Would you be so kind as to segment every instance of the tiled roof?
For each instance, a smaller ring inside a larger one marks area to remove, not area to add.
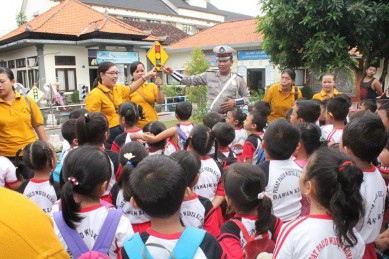
[[[122,20],[123,22],[128,24],[136,28],[145,32],[146,31],[150,31],[151,34],[160,38],[167,38],[162,42],[165,44],[171,44],[180,40],[190,35],[188,35],[188,34],[174,26],[166,24],[154,23],[146,22],[134,21],[126,20]]]
[[[211,47],[219,45],[232,45],[236,44],[259,43],[263,40],[263,35],[256,32],[257,28],[257,19],[248,19],[239,21],[227,22],[221,23],[209,28],[202,31],[192,36],[188,37],[169,46],[169,50],[184,49],[198,47]]]
[[[54,7],[13,31],[3,36],[0,40],[1,41],[17,36],[26,32],[74,36],[77,37],[84,36],[90,34],[97,33],[123,34],[128,36],[128,39],[134,38],[139,39],[143,39],[147,38],[154,41],[156,38],[148,36],[146,33],[127,24],[115,18],[105,14],[100,13],[87,5],[75,0],[67,0]]]

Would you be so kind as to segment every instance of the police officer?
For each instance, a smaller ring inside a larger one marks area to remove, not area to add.
[[[216,55],[218,70],[207,71],[199,75],[190,76],[186,76],[179,73],[167,66],[161,66],[164,72],[183,84],[192,86],[207,85],[208,89],[207,94],[207,109],[221,113],[225,113],[237,106],[242,106],[248,103],[249,99],[249,92],[246,83],[243,78],[243,77],[235,73],[231,72],[231,67],[233,63],[233,55],[236,51],[232,48],[228,46],[218,46],[213,49],[213,51]]]

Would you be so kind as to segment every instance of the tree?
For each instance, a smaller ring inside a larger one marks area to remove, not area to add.
[[[16,22],[18,26],[19,27],[24,24],[27,23],[27,17],[24,12],[20,11],[17,15],[16,18]]]
[[[386,67],[389,60],[389,2],[385,0],[299,0],[295,1],[285,0],[259,0],[264,16],[259,18],[258,31],[264,34],[263,48],[267,54],[271,55],[271,62],[282,67],[306,67],[323,72],[345,67],[349,67],[356,71],[360,72],[357,61],[350,56],[349,51],[355,48],[363,55],[364,64],[377,63],[383,58]]]
[[[193,110],[192,116],[192,120],[197,123],[201,123],[202,119],[207,112],[206,106],[207,100],[207,86],[197,86],[195,87],[186,87],[186,94],[188,101],[194,105]],[[195,47],[192,53],[192,58],[190,62],[186,64],[186,68],[184,72],[187,75],[196,75],[205,72],[210,67],[210,63],[205,59],[205,56],[200,47]]]

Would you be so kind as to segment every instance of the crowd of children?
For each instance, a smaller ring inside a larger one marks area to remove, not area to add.
[[[175,114],[179,124],[169,128],[159,121],[148,122],[143,129],[137,127],[138,119],[142,118],[142,109],[133,102],[124,102],[118,109],[119,121],[125,132],[116,137],[110,150],[103,148],[109,134],[109,123],[103,113],[80,111],[62,126],[62,135],[69,144],[62,152],[58,161],[50,144],[40,141],[27,145],[23,151],[23,161],[34,173],[33,178],[22,182],[16,176],[14,166],[0,156],[1,185],[21,192],[53,218],[55,233],[70,257],[95,256],[118,258],[253,258],[260,254],[265,258],[373,258],[389,249],[389,230],[385,231],[389,218],[387,187],[389,180],[389,103],[380,104],[370,101],[362,101],[357,108],[361,111],[350,113],[351,102],[348,96],[338,92],[324,101],[297,99],[289,114],[289,120],[278,119],[267,124],[271,108],[267,102],[259,101],[247,115],[238,108],[229,111],[225,117],[215,112],[208,113],[203,120],[203,126],[191,123],[192,105],[187,102],[178,103]],[[323,78],[323,86],[335,84],[335,76],[327,73]]]

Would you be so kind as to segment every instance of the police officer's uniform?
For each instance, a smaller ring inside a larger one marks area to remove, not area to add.
[[[235,100],[236,105],[244,105],[248,103],[249,99],[249,92],[243,77],[235,73],[231,72],[225,76],[221,75],[219,71],[215,70],[216,71],[207,71],[199,75],[190,76],[186,76],[174,71],[172,77],[183,84],[193,86],[206,85],[208,89],[207,94],[207,109],[210,109],[212,104],[227,83],[228,85],[213,105],[212,110],[221,113],[226,113],[220,107],[221,104],[225,102],[228,98]],[[226,60],[231,58],[235,50],[228,46],[218,46],[213,49],[218,60]],[[232,76],[234,79],[229,82]]]

